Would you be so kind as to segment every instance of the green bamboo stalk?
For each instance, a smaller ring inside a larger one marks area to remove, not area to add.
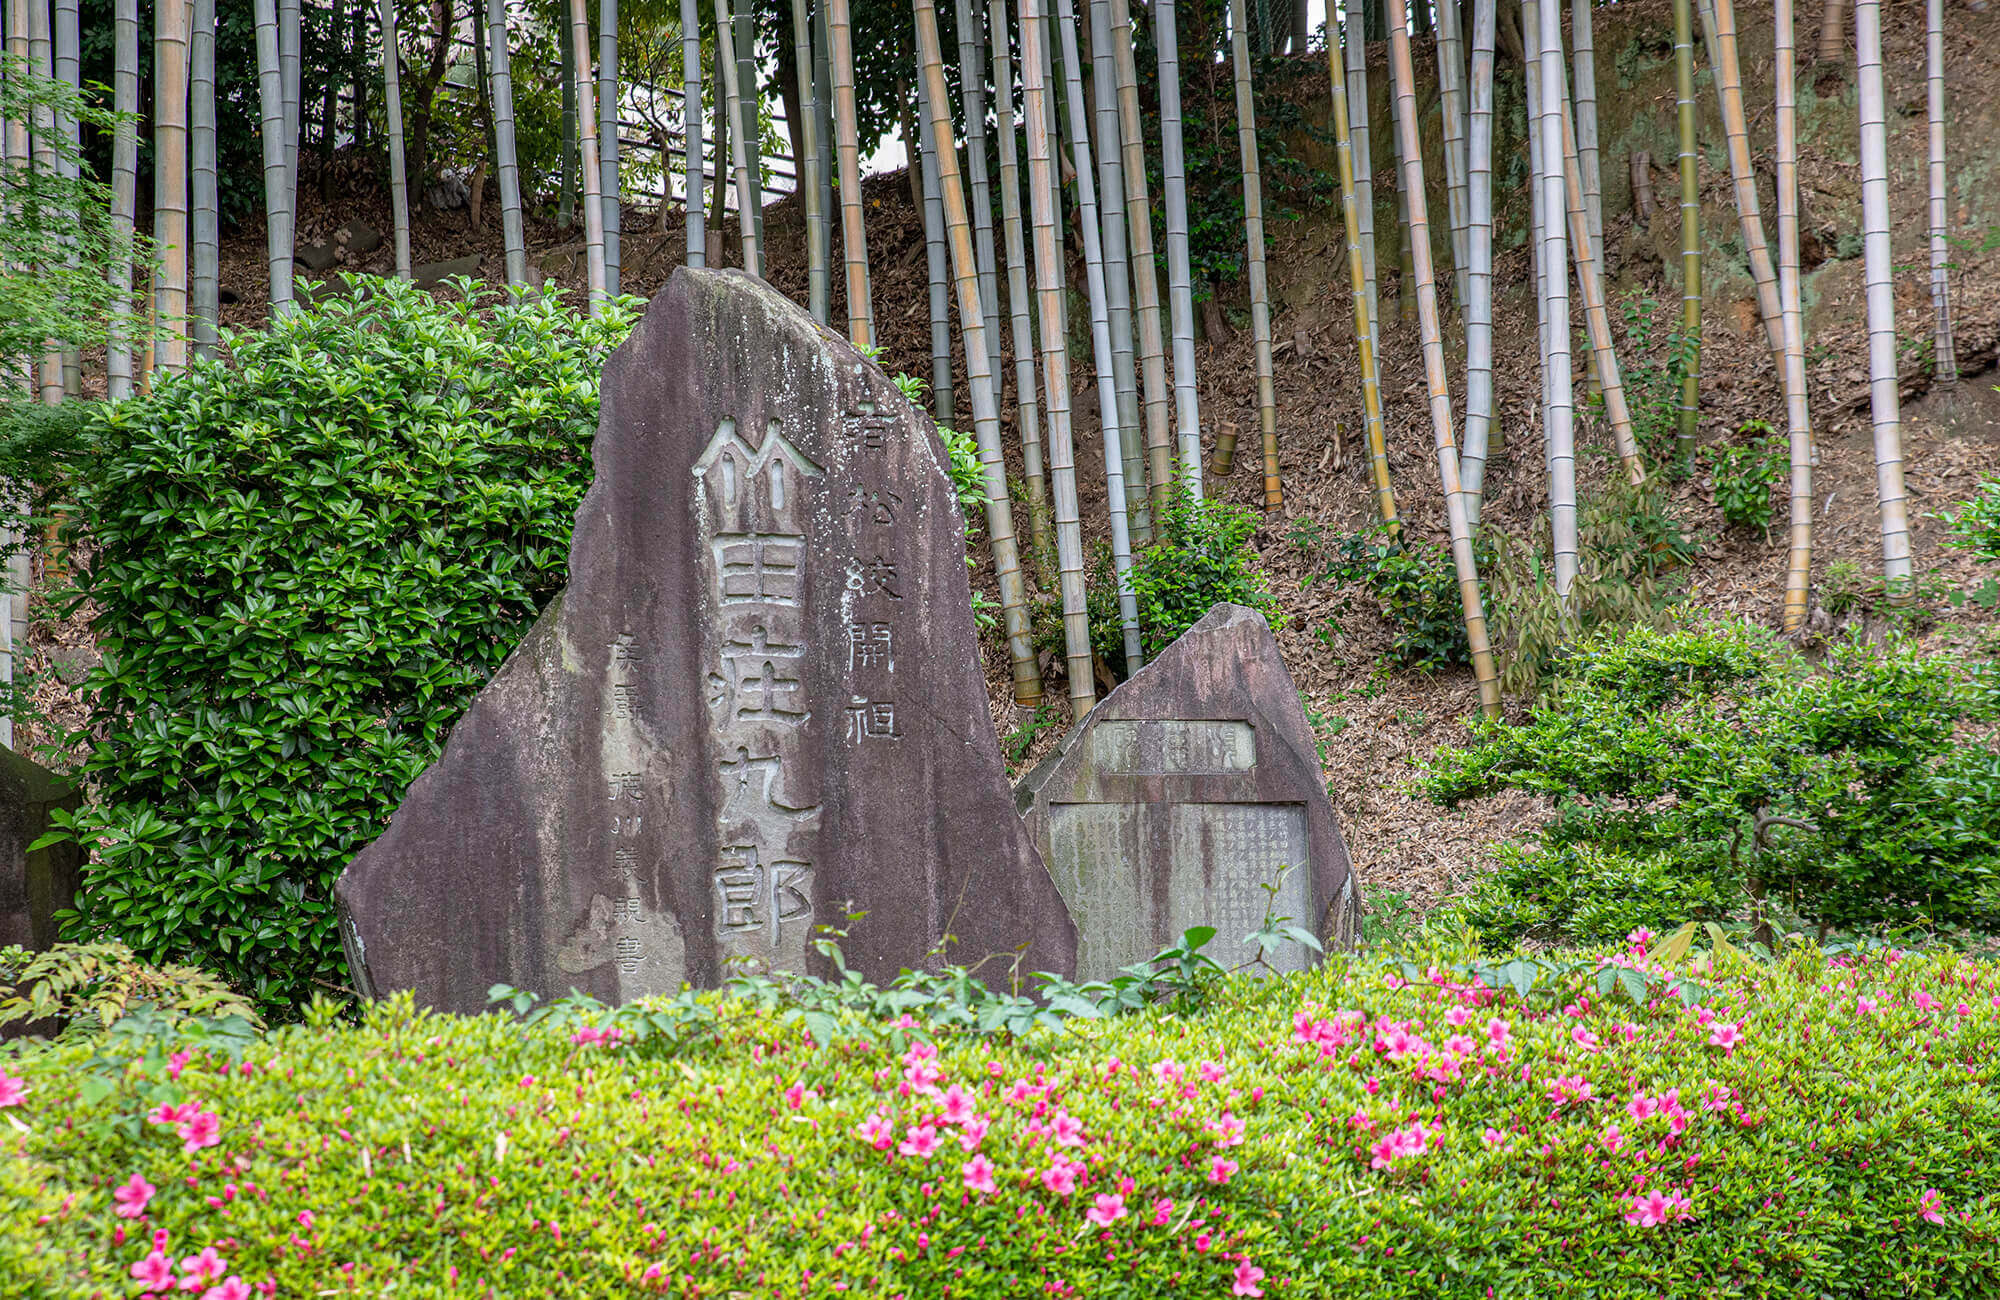
[[[761,278],[764,273],[764,215],[762,153],[762,89],[759,83],[760,67],[756,52],[756,12],[752,3],[746,0],[734,8],[734,31],[735,105],[738,116],[732,124],[733,137],[742,142],[746,158],[750,202],[739,216],[755,229],[754,259],[746,261],[746,269]]]
[[[843,241],[844,285],[848,316],[848,338],[857,347],[872,348],[874,344],[872,301],[866,243],[859,163],[857,106],[849,0],[826,0],[831,50],[831,76]]]
[[[1796,108],[1796,64],[1793,0],[1774,0],[1776,187],[1780,295],[1785,341],[1787,425],[1790,460],[1790,528],[1783,626],[1788,633],[1802,628],[1810,611],[1813,496],[1812,475],[1813,445],[1803,353]]]
[[[706,265],[705,194],[706,173],[703,110],[703,74],[701,53],[699,0],[680,0],[683,71],[683,92],[682,105],[684,161],[683,201],[684,205],[684,259],[687,266],[699,268]],[[493,0],[497,7],[505,0]]]
[[[1345,7],[1344,32],[1351,148],[1355,173],[1357,205],[1361,221],[1361,242],[1366,280],[1370,327],[1374,334],[1371,343],[1380,357],[1380,318],[1375,230],[1375,210],[1370,129],[1371,104],[1368,93],[1366,43],[1366,18],[1371,11],[1380,22],[1381,6],[1370,9],[1360,2]]]
[[[1854,0],[1857,82],[1871,403],[1882,541],[1885,592],[1891,604],[1906,604],[1913,596],[1913,573],[1904,479],[1888,179],[1886,119],[1879,0]]]
[[[1036,385],[1035,348],[1031,319],[1035,307],[1028,290],[1027,258],[1020,199],[1020,176],[1007,17],[1006,0],[991,0],[989,15],[992,44],[998,156],[998,175],[1016,387],[1017,415],[1027,493],[1031,543],[1037,569],[1044,572],[1050,543],[1048,490],[1043,459],[1039,397]]]
[[[1437,23],[1436,52],[1444,162],[1447,180],[1447,203],[1453,261],[1454,297],[1462,314],[1469,299],[1469,215],[1467,130],[1464,80],[1465,62],[1458,0],[1435,0]]]
[[[217,349],[219,320],[219,202],[215,89],[215,55],[216,25],[215,0],[192,0],[189,113],[191,246],[190,296],[194,349],[199,356],[213,357]],[[74,41],[75,3],[68,0],[68,7]],[[58,50],[62,48],[60,17],[65,6],[59,5]]]
[[[1197,500],[1201,493],[1199,411],[1193,330],[1192,280],[1175,0],[1154,0],[1154,20],[1158,59],[1163,191],[1172,332],[1176,438],[1182,489]]]
[[[932,381],[932,414],[937,423],[954,426],[955,409],[950,324],[950,281],[943,201],[939,180],[939,162],[934,148],[931,120],[934,111],[925,82],[920,77],[916,88],[919,104],[918,152],[915,162],[921,168],[922,210],[926,250]]]
[[[114,402],[131,395],[134,377],[132,345],[125,318],[131,307],[137,200],[137,126],[139,66],[138,0],[115,0],[113,106],[119,117],[113,132],[111,217],[117,248],[111,267],[114,301],[107,347],[107,397]],[[9,157],[14,156],[11,139],[8,146]]]
[[[491,78],[496,160],[500,194],[506,279],[509,285],[527,284],[526,251],[520,186],[506,0],[489,0],[487,15],[488,38],[490,43],[489,72]],[[683,0],[685,6],[696,0]]]
[[[599,0],[597,103],[598,107],[597,150],[594,161],[599,171],[598,183],[606,293],[615,296],[620,290],[621,261],[620,248],[621,210],[618,137],[619,76],[618,67],[618,0]]]
[[[1679,357],[1682,370],[1677,423],[1676,452],[1684,468],[1692,461],[1697,430],[1702,332],[1702,235],[1700,215],[1694,83],[1692,0],[1674,0],[1678,151],[1682,248],[1682,319]]]
[[[1146,545],[1153,537],[1146,477],[1131,298],[1131,265],[1123,169],[1121,161],[1122,141],[1108,0],[1088,0],[1098,191],[1107,302],[1113,349],[1113,372],[1131,531],[1135,545]]]
[[[724,107],[720,116],[728,119],[731,156],[738,204],[738,222],[744,268],[754,275],[760,275],[762,263],[758,225],[753,213],[759,202],[756,181],[752,174],[752,154],[746,124],[755,121],[754,110],[746,111],[742,101],[743,68],[735,47],[730,14],[731,0],[715,0],[717,35],[716,61],[724,91]]]
[[[54,69],[56,80],[80,93],[84,88],[81,75],[78,0],[53,0]],[[56,130],[69,146],[58,158],[59,171],[66,179],[75,180],[80,176],[81,137],[79,120],[66,114],[57,117]],[[81,353],[75,346],[65,346],[58,359],[62,395],[66,398],[79,396],[82,388]],[[198,0],[209,8],[207,49],[208,53],[209,109],[207,138],[209,161],[207,174],[212,197],[214,176],[213,75],[213,0]],[[64,236],[65,263],[75,266],[74,240]],[[196,207],[196,252],[200,253],[200,208]],[[210,234],[210,264],[214,263],[213,220],[207,228]],[[195,143],[197,183],[199,187],[200,138]],[[215,205],[211,202],[207,210],[213,216]],[[207,319],[212,323],[214,315],[212,308]],[[203,30],[197,18],[196,32]]]
[[[1602,267],[1588,228],[1588,197],[1583,188],[1579,151],[1566,110],[1560,121],[1564,152],[1564,185],[1571,247],[1575,250],[1579,290],[1584,302],[1586,328],[1591,342],[1593,362],[1607,418],[1628,483],[1635,486],[1645,481],[1646,471],[1637,444],[1636,435],[1612,335],[1608,302],[1603,283]]]
[[[400,86],[400,54],[396,8],[397,0],[379,0],[385,103],[389,139],[390,173],[396,274],[401,278],[410,279],[412,268],[410,224]]]
[[[1493,420],[1493,315],[1492,156],[1494,85],[1494,54],[1497,26],[1497,0],[1473,0],[1468,127],[1468,300],[1464,317],[1466,346],[1466,415],[1461,463],[1469,524],[1476,530],[1483,503],[1483,478]]]
[[[987,164],[985,75],[979,11],[970,0],[954,0],[959,53],[960,101],[966,124],[966,173],[969,183],[975,252],[979,273],[982,303],[986,311],[986,337],[991,350],[990,363],[996,390],[996,402],[1001,400],[1004,388],[1003,339],[1000,327],[999,288],[991,187]]]
[[[1943,0],[1926,0],[1927,101],[1929,149],[1928,161],[1930,266],[1934,322],[1934,381],[1947,387],[1956,383],[1958,378],[1949,295],[1948,196],[1945,144]]]
[[[158,0],[155,6],[154,145],[154,241],[159,261],[154,280],[154,309],[159,331],[155,354],[157,368],[170,373],[185,370],[188,358],[187,328],[189,239],[187,123],[189,57],[187,0]]]
[[[1174,491],[1174,452],[1171,407],[1167,379],[1158,276],[1147,182],[1131,14],[1129,0],[1111,0],[1110,12],[1122,149],[1122,164],[1134,291],[1133,306],[1145,417],[1147,465],[1153,511],[1163,514]]]
[[[1232,48],[1235,76],[1238,137],[1243,175],[1247,260],[1264,465],[1264,509],[1268,512],[1283,508],[1283,495],[1280,481],[1271,334],[1258,152],[1245,13],[1243,0],[1231,0]]]
[[[1395,537],[1401,533],[1387,457],[1379,378],[1366,293],[1366,279],[1360,244],[1360,224],[1353,167],[1342,50],[1330,39],[1328,57],[1338,177],[1341,185],[1343,221],[1346,236],[1351,304],[1362,386],[1365,439],[1379,517]]]
[[[796,161],[804,212],[807,253],[809,309],[816,322],[827,325],[830,313],[829,252],[822,200],[823,141],[819,133],[820,114],[814,71],[814,45],[806,0],[791,0],[793,27],[793,47],[800,90],[803,158]]]
[[[1592,258],[1600,268],[1604,263],[1604,241],[1602,207],[1602,188],[1593,23],[1592,13],[1595,0],[1574,0],[1572,22],[1576,143]]]
[[[1740,226],[1746,255],[1756,289],[1758,306],[1774,362],[1783,374],[1783,330],[1775,272],[1764,233],[1748,137],[1739,66],[1733,0],[1702,0],[1701,13],[1711,28],[1718,60],[1715,79],[1725,129]]]
[[[1541,169],[1537,176],[1543,220],[1537,268],[1548,326],[1542,363],[1549,382],[1549,404],[1545,432],[1549,469],[1549,493],[1555,589],[1559,600],[1567,604],[1579,567],[1574,428],[1574,382],[1571,340],[1568,243],[1565,226],[1564,147],[1561,128],[1564,79],[1560,0],[1540,0],[1537,9],[1538,102],[1533,106],[1533,123],[1540,149]]]
[[[283,89],[275,0],[255,0],[255,15],[261,98],[261,138],[264,176],[270,315],[276,319],[294,309],[292,214],[289,203],[283,141]]]
[[[601,189],[598,130],[591,73],[588,16],[585,0],[568,0],[575,53],[582,184],[584,203],[588,305],[591,315],[599,313],[608,295],[605,211]]]

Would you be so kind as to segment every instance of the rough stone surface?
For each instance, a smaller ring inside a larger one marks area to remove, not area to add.
[[[56,941],[55,913],[72,906],[79,880],[81,851],[72,843],[29,852],[27,847],[49,829],[49,813],[56,808],[76,809],[81,795],[69,782],[7,748],[0,748],[0,947],[19,945],[33,950],[46,949]]]
[[[1012,805],[986,703],[964,559],[963,526],[934,430],[877,368],[773,291],[737,271],[679,271],[605,370],[593,485],[578,513],[568,584],[455,728],[439,761],[416,781],[385,833],[349,865],[336,889],[351,968],[364,993],[414,989],[421,1004],[477,1010],[495,982],[559,996],[573,987],[610,1002],[723,980],[739,961],[770,969],[823,969],[809,945],[814,924],[845,925],[847,960],[874,979],[923,962],[946,933],[953,963],[1022,950],[1023,970],[1073,970],[1075,927]],[[982,973],[1004,979],[1004,959]]]
[[[1274,639],[1261,615],[1243,606],[1220,605],[1097,706],[1017,788],[1018,805],[1076,921],[1079,979],[1106,979],[1128,963],[1144,960],[1194,925],[1213,925],[1217,932],[1206,952],[1227,967],[1251,960],[1255,948],[1241,940],[1262,924],[1271,885],[1288,866],[1275,905],[1330,946],[1351,944],[1358,899],[1348,854],[1325,789],[1313,738]],[[1272,961],[1281,969],[1304,969],[1315,955],[1292,943]]]

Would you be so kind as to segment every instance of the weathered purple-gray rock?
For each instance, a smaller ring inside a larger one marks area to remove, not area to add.
[[[1262,925],[1268,904],[1333,947],[1352,943],[1358,896],[1348,853],[1325,789],[1315,743],[1279,649],[1261,614],[1240,605],[1219,605],[1151,662],[1107,696],[1017,788],[1017,803],[1078,925],[1078,978],[1100,980],[1152,955],[1195,925],[1216,927],[1207,953],[1229,968],[1252,959],[1256,948],[1242,940]],[[1288,942],[1270,962],[1280,969],[1303,969],[1317,958],[1305,946]]]
[[[964,527],[934,428],[876,367],[767,286],[736,271],[679,271],[605,369],[594,478],[573,533],[569,583],[456,726],[439,761],[416,781],[385,832],[350,864],[336,888],[351,971],[364,993],[412,989],[423,1005],[478,1010],[495,982],[557,996],[573,987],[609,1002],[720,982],[737,968],[823,970],[809,943],[816,925],[845,925],[848,962],[877,980],[922,963],[947,933],[952,963],[1021,951],[1026,969],[1073,970],[1075,927],[1013,807],[986,701],[964,557]]]
[[[0,747],[0,947],[15,945],[39,951],[57,942],[56,912],[72,907],[79,880],[81,855],[76,844],[58,844],[30,852],[28,847],[49,829],[49,813],[58,808],[73,810],[80,805],[80,794],[69,782],[8,748]]]

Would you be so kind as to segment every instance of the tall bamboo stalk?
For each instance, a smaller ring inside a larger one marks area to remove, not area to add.
[[[527,283],[526,250],[519,175],[506,0],[489,0],[487,15],[490,44],[489,63],[494,120],[496,160],[499,181],[506,276],[509,286]],[[684,0],[684,4],[692,4],[696,0]]]
[[[1606,417],[1612,429],[1615,446],[1630,484],[1640,485],[1646,477],[1613,338],[1598,246],[1592,242],[1588,225],[1588,196],[1583,189],[1579,150],[1566,111],[1560,119],[1564,152],[1563,179],[1569,224],[1569,238],[1576,255],[1579,288],[1584,304],[1586,325]]]
[[[1540,124],[1542,72],[1540,53],[1540,0],[1522,0],[1520,23],[1524,55],[1524,117],[1529,159],[1529,279],[1535,304],[1538,331],[1539,421],[1546,474],[1550,472],[1550,449],[1549,432],[1553,424],[1553,377],[1548,361],[1552,349],[1549,305],[1544,278],[1543,251],[1548,223],[1545,182],[1548,166]]]
[[[1854,0],[1857,78],[1871,402],[1882,540],[1885,591],[1892,604],[1907,603],[1912,594],[1912,566],[1901,443],[1898,364],[1888,186],[1888,166],[1879,0]]]
[[[1043,457],[1039,398],[1035,378],[1035,349],[1031,318],[1035,306],[1029,294],[1026,246],[1021,209],[1020,176],[1006,0],[990,0],[989,21],[992,43],[1001,211],[1017,401],[1017,419],[1022,447],[1031,541],[1038,570],[1045,571],[1045,557],[1050,544],[1048,491]]]
[[[574,71],[577,89],[586,236],[586,259],[589,311],[597,314],[607,296],[606,230],[600,180],[598,131],[591,74],[588,16],[585,0],[568,0],[576,63]]]
[[[684,145],[684,256],[686,265],[698,268],[705,266],[704,191],[706,171],[704,148],[703,100],[699,0],[680,0],[683,70],[682,112]],[[493,0],[497,7],[505,0]]]
[[[301,0],[278,0],[280,61],[284,106],[283,137],[288,209],[294,214],[294,234],[296,226],[297,197],[302,109],[302,76],[303,40]]]
[[[1152,540],[1150,504],[1147,494],[1131,298],[1131,268],[1122,156],[1122,141],[1108,0],[1088,0],[1091,47],[1091,83],[1094,94],[1095,150],[1106,292],[1113,351],[1114,383],[1131,529],[1135,545],[1144,545]]]
[[[1004,388],[1003,345],[999,314],[999,288],[991,189],[987,166],[985,80],[980,12],[971,0],[955,0],[955,14],[959,52],[959,85],[966,130],[966,171],[969,183],[975,254],[979,271],[982,304],[986,311],[986,332],[997,402]]]
[[[1327,48],[1338,175],[1341,187],[1343,220],[1346,237],[1351,305],[1362,387],[1365,440],[1379,516],[1395,536],[1401,532],[1387,458],[1379,378],[1366,293],[1366,280],[1360,245],[1360,223],[1354,178],[1342,50],[1331,37]]]
[[[45,80],[54,77],[54,44],[48,0],[31,0],[28,29],[31,74]],[[32,108],[32,147],[30,164],[35,172],[47,175],[58,171],[55,143],[57,128],[52,111],[44,104]],[[52,338],[37,367],[40,400],[48,405],[58,405],[63,399],[62,368],[62,346]],[[184,50],[186,34],[183,30],[182,38]]]
[[[752,3],[746,0],[734,9],[734,54],[736,74],[735,102],[740,116],[732,124],[733,135],[742,141],[748,161],[747,173],[751,201],[741,216],[754,226],[756,259],[746,264],[752,273],[761,277],[764,273],[764,221],[761,118],[762,90],[758,80],[760,69],[756,53],[756,12]]]
[[[1271,329],[1266,270],[1260,175],[1244,1],[1231,0],[1231,37],[1234,68],[1239,147],[1243,178],[1247,261],[1264,466],[1264,507],[1267,512],[1283,508],[1283,497],[1279,473]]]
[[[1794,0],[1774,0],[1776,191],[1780,294],[1785,346],[1787,426],[1790,458],[1790,533],[1782,626],[1790,633],[1802,627],[1809,614],[1813,499],[1812,472],[1813,447],[1803,354],[1795,81]]]
[[[939,181],[939,164],[930,120],[936,110],[921,76],[916,87],[919,103],[918,153],[915,162],[920,166],[926,255],[932,379],[932,415],[939,424],[953,426],[955,413],[950,320],[951,283],[942,192]]]
[[[194,347],[200,356],[214,356],[218,338],[219,312],[219,202],[215,89],[215,55],[216,25],[215,0],[192,0],[190,55],[191,264],[190,293]]]
[[[1538,132],[1542,169],[1538,179],[1542,201],[1543,224],[1537,271],[1549,327],[1542,361],[1548,380],[1549,404],[1545,435],[1548,449],[1550,509],[1555,590],[1559,599],[1567,603],[1579,567],[1574,435],[1574,383],[1571,339],[1568,250],[1565,226],[1566,199],[1562,107],[1565,83],[1560,0],[1540,0],[1538,11],[1539,102],[1534,106],[1534,129]]]
[[[1684,467],[1692,461],[1697,429],[1700,377],[1702,314],[1702,236],[1700,212],[1694,81],[1692,0],[1674,0],[1678,157],[1681,232],[1682,316],[1679,356],[1682,370],[1677,419],[1676,452]]]
[[[980,458],[985,472],[986,519],[1000,594],[1016,704],[1027,707],[1039,706],[1043,693],[1013,523],[1000,434],[996,386],[989,365],[992,353],[983,334],[986,327],[965,196],[959,180],[933,0],[914,0],[918,50],[922,80],[935,111],[930,126],[951,245],[968,381]]]
[[[806,0],[792,0],[793,47],[800,90],[801,134],[804,156],[796,162],[804,210],[808,273],[808,307],[815,320],[823,325],[828,322],[830,310],[830,286],[827,229],[823,219],[821,174],[825,162],[819,128],[820,115],[814,75],[814,44]]]
[[[1815,60],[1820,63],[1841,62],[1845,53],[1845,36],[1847,0],[1824,0],[1822,11],[1822,20]]]
[[[620,236],[621,216],[618,127],[619,85],[617,34],[618,30],[618,0],[599,0],[597,152],[591,156],[598,171],[599,204],[601,215],[605,287],[606,294],[617,294],[620,288]]]
[[[189,53],[187,0],[157,0],[155,7],[154,144],[154,240],[159,262],[154,285],[154,306],[159,332],[155,363],[161,369],[173,373],[185,369],[189,352],[187,328],[189,241],[187,122]]]
[[[1162,179],[1172,333],[1176,439],[1182,489],[1198,499],[1201,487],[1199,410],[1195,363],[1191,264],[1175,0],[1154,0],[1154,21],[1158,58]]]
[[[113,131],[111,219],[118,246],[111,267],[114,301],[107,347],[107,397],[114,402],[130,395],[133,384],[133,355],[126,317],[131,308],[137,199],[137,125],[139,65],[138,0],[115,0],[113,106],[119,117]]]
[[[1470,653],[1484,713],[1496,718],[1500,711],[1499,682],[1488,635],[1464,494],[1460,483],[1452,411],[1430,254],[1421,151],[1416,136],[1415,78],[1410,49],[1405,0],[1385,0],[1390,28],[1391,62],[1397,106],[1397,133],[1402,142],[1402,190],[1411,230],[1422,347],[1437,458]]]
[[[1154,512],[1163,512],[1172,494],[1174,477],[1174,449],[1158,279],[1141,121],[1130,0],[1110,0],[1110,15],[1122,149],[1122,161],[1134,293],[1132,306],[1143,395],[1148,476]]]
[[[1360,2],[1345,6],[1344,33],[1351,149],[1355,174],[1357,205],[1361,222],[1361,239],[1370,324],[1378,357],[1380,322],[1375,231],[1375,207],[1370,132],[1370,102],[1367,83],[1366,22],[1367,9]],[[1373,12],[1381,15],[1379,5]]]
[[[821,240],[827,251],[829,298],[831,293],[834,214],[836,210],[833,187],[833,174],[837,169],[832,159],[834,133],[832,112],[831,41],[825,0],[813,0],[814,65],[813,72],[817,118],[816,127],[822,154],[817,170],[819,179]]]
[[[390,170],[396,275],[410,279],[412,268],[410,222],[400,84],[400,51],[397,23],[396,0],[379,0],[382,32],[382,57],[385,103],[389,140]]]
[[[283,142],[283,86],[275,0],[256,0],[255,15],[260,84],[261,132],[266,218],[270,316],[280,319],[294,308],[292,219]]]
[[[1602,190],[1592,8],[1597,0],[1574,0],[1572,24],[1572,62],[1574,70],[1575,134],[1591,256],[1600,268],[1604,265]]]
[[[1494,89],[1494,55],[1497,27],[1497,0],[1472,0],[1473,8],[1468,116],[1468,296],[1464,319],[1466,346],[1466,415],[1461,463],[1469,524],[1476,529],[1483,504],[1483,477],[1493,419],[1493,315],[1492,156]]]
[[[566,231],[572,226],[574,218],[575,170],[577,163],[577,115],[575,73],[576,60],[573,27],[567,20],[566,0],[556,19],[560,65],[560,109],[562,128],[562,139],[558,170],[558,227]]]
[[[752,158],[747,125],[756,122],[754,110],[747,110],[741,98],[743,66],[736,49],[730,12],[731,0],[715,0],[717,31],[717,63],[724,91],[723,117],[728,118],[731,158],[737,195],[739,229],[744,267],[753,275],[760,275],[762,263],[758,225],[753,213],[760,203],[757,183],[752,174]]]
[[[1044,45],[1046,26],[1037,0],[1018,0],[1029,190],[1036,259],[1036,297],[1039,316],[1058,576],[1069,694],[1073,717],[1080,720],[1095,704],[1095,688],[1082,553],[1080,515],[1071,424],[1065,298],[1054,199],[1058,183],[1051,157],[1049,63]],[[995,23],[996,47],[1003,38],[1004,26]]]
[[[874,347],[873,317],[860,178],[856,95],[848,0],[826,0],[831,49],[831,73],[842,226],[845,293],[848,315],[848,338],[857,347]]]
[[[4,18],[5,51],[11,58],[25,62],[31,58],[27,30],[27,0],[5,0],[4,5],[0,5],[0,18]],[[10,167],[26,167],[31,154],[30,123],[24,118],[15,117],[0,122],[0,155]]]
[[[1748,137],[1739,66],[1733,0],[1702,0],[1701,11],[1705,22],[1710,22],[1718,60],[1715,79],[1726,136],[1739,220],[1747,260],[1756,288],[1759,309],[1772,355],[1779,372],[1783,373],[1783,330],[1775,272],[1764,233]]]
[[[1436,0],[1437,36],[1436,48],[1444,161],[1447,180],[1447,208],[1450,225],[1455,301],[1462,313],[1469,296],[1468,201],[1467,174],[1470,162],[1466,141],[1465,62],[1458,0]]]
[[[1057,0],[1055,26],[1061,37],[1069,131],[1083,243],[1102,436],[1114,575],[1118,588],[1119,613],[1128,673],[1137,671],[1144,661],[1138,626],[1136,596],[1131,577],[1131,545],[1121,428],[1118,422],[1111,335],[1105,285],[1104,258],[1089,135],[1089,119],[1083,99],[1078,31],[1071,0]]]
[[[1927,0],[1927,95],[1929,154],[1928,162],[1930,267],[1934,319],[1934,381],[1942,385],[1954,385],[1958,380],[1949,297],[1949,256],[1947,226],[1948,191],[1945,154],[1943,0]]]
[[[80,93],[84,89],[81,77],[78,0],[53,0],[54,74],[59,82]],[[59,171],[66,179],[76,180],[82,171],[79,159],[81,144],[80,123],[75,116],[64,114],[57,118],[56,131],[70,146],[59,158]],[[58,373],[63,397],[73,397],[82,393],[81,352],[74,345],[63,347],[58,358]],[[65,263],[75,265],[74,240],[64,236]],[[212,36],[210,64],[212,69]]]

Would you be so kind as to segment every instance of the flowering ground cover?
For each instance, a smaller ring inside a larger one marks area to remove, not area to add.
[[[645,1011],[543,1018],[432,1016],[392,1001],[347,1026],[322,1007],[303,1024],[231,1041],[132,1035],[1,1056],[0,1273],[14,1295],[427,1296],[1592,1296],[1993,1296],[2000,1286],[2000,968],[1950,955],[1804,949],[1762,966],[1735,952],[1662,951],[1641,933],[1626,951],[1493,966],[1339,957],[1305,977],[1225,981],[1190,1015],[1155,1008],[1005,1037],[847,1012],[831,1019],[749,997],[681,999],[678,1037],[650,1031]]]

